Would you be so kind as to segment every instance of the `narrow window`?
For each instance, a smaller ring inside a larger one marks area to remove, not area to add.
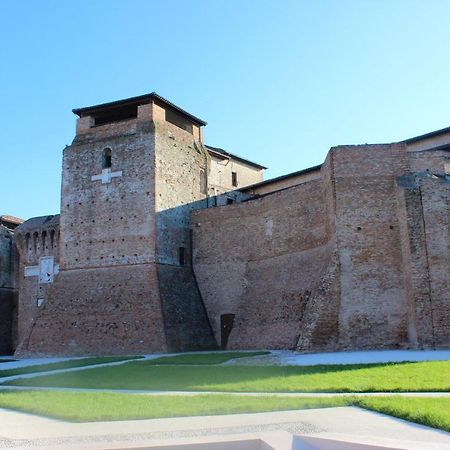
[[[110,148],[106,148],[103,150],[102,163],[102,168],[104,169],[111,168],[112,164],[112,152]]]
[[[55,232],[56,231],[52,229],[50,232],[50,246],[52,250],[54,247]]]
[[[232,172],[232,185],[233,187],[237,187],[238,185],[238,181],[237,172]]]
[[[42,250],[45,250],[46,248],[46,244],[47,232],[44,230],[42,233]]]
[[[185,248],[183,247],[179,247],[179,264],[180,266],[184,266],[185,264]]]

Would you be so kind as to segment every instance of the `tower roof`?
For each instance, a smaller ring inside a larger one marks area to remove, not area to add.
[[[106,103],[85,107],[73,109],[73,113],[81,117],[92,115],[93,113],[104,112],[111,109],[115,109],[119,107],[135,106],[138,105],[147,104],[153,101],[162,105],[168,107],[189,118],[191,121],[200,126],[204,126],[208,123],[191,114],[154,92],[143,95],[129,98]]]

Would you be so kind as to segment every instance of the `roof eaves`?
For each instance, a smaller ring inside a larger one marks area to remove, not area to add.
[[[268,168],[259,164],[249,160],[236,155],[225,150],[217,147],[213,147],[209,145],[205,145],[209,152],[217,155],[218,156],[226,157],[240,161],[244,163],[258,168],[264,170]]]
[[[313,166],[309,168],[287,174],[277,177],[264,181],[260,182],[244,187],[238,190],[243,192],[263,186],[269,185],[273,183],[281,181],[301,175],[320,170],[323,165],[316,165],[318,166]]]
[[[407,144],[416,142],[444,134],[450,133],[450,127],[448,127],[437,130],[421,135],[400,141],[400,143],[405,143]]]
[[[20,218],[14,216],[6,215],[0,215],[0,220],[6,222],[14,224],[20,224],[24,222],[24,220]]]
[[[105,103],[79,108],[72,109],[72,112],[80,117],[87,115],[92,112],[111,109],[120,106],[139,104],[144,104],[149,102],[152,100],[156,100],[166,105],[180,113],[190,118],[195,123],[201,126],[207,125],[207,122],[189,113],[166,99],[155,92],[142,95]]]

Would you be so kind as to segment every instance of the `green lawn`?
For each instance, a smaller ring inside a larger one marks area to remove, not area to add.
[[[183,354],[172,356],[166,356],[149,360],[147,364],[156,365],[213,365],[220,364],[235,359],[266,355],[271,353],[268,351],[256,351],[254,352],[221,352],[207,353]]]
[[[56,370],[61,369],[81,367],[104,363],[124,361],[124,360],[137,359],[142,358],[139,356],[132,356],[126,357],[94,357],[70,360],[59,362],[35,365],[12,369],[0,370],[0,378],[18,375]]]
[[[354,402],[355,405],[421,424],[445,430],[450,432],[450,397],[435,397],[431,398],[417,397],[401,397],[396,395],[387,397],[361,397]]]
[[[61,419],[78,422],[87,421],[118,420],[128,420],[137,419],[226,414],[314,408],[337,406],[345,406],[349,404],[349,400],[345,398],[296,398],[254,397],[223,395],[206,395],[184,396],[167,395],[157,396],[133,394],[98,393],[51,392],[36,391],[0,392],[0,407]]]
[[[433,398],[392,396],[388,397],[329,397],[325,398],[299,397],[273,397],[233,396],[225,394],[212,395],[176,396],[169,395],[155,396],[133,394],[54,392],[32,391],[0,392],[0,407],[20,411],[76,422],[83,422],[109,420],[124,420],[157,418],[258,412],[343,406],[358,406],[444,430],[450,431],[450,397]]]
[[[157,366],[151,361],[135,361],[117,366],[91,369],[91,370],[35,377],[28,379],[18,380],[7,383],[13,385],[117,389],[158,390],[265,392],[397,392],[450,391],[450,361],[442,361],[388,364],[317,366],[282,367],[276,366],[187,366]]]

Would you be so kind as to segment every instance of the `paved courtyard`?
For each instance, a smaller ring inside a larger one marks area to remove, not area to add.
[[[22,413],[0,410],[0,448],[71,449],[87,449],[128,448],[155,445],[167,445],[173,441],[192,440],[201,437],[217,437],[226,435],[266,433],[272,431],[285,431],[299,435],[316,436],[375,445],[384,445],[393,448],[430,450],[437,449],[450,449],[450,434],[383,415],[353,407],[341,407],[311,410],[213,416],[89,423],[72,423],[39,417]]]
[[[450,434],[445,432],[408,422],[388,416],[354,407],[341,407],[309,410],[179,418],[85,423],[71,423],[8,410],[0,409],[0,448],[22,449],[116,449],[149,447],[154,448],[164,448],[170,444],[190,442],[207,439],[237,439],[241,436],[250,438],[270,434],[273,439],[282,439],[283,433],[305,436],[326,438],[369,445],[373,448],[387,447],[397,449],[450,450]],[[437,360],[450,359],[450,351],[402,351],[346,352],[322,354],[300,354],[284,351],[273,351],[268,355],[238,359],[237,364],[264,364],[287,365],[336,364]],[[6,369],[63,360],[54,358],[15,361],[2,363],[1,368]],[[78,370],[88,370],[94,366],[59,370],[52,373]],[[170,395],[198,395],[198,393],[171,392]],[[412,395],[433,396],[437,393],[416,393]],[[16,376],[19,377],[33,377],[43,373]],[[155,395],[168,394],[165,392],[147,392]],[[114,362],[107,365],[123,364],[125,362]],[[148,355],[148,359],[162,355]],[[1,389],[18,389],[5,386]],[[308,395],[327,396],[321,393]],[[277,395],[302,395],[294,393]],[[234,360],[224,364],[235,364]],[[438,396],[449,395],[440,392]]]

